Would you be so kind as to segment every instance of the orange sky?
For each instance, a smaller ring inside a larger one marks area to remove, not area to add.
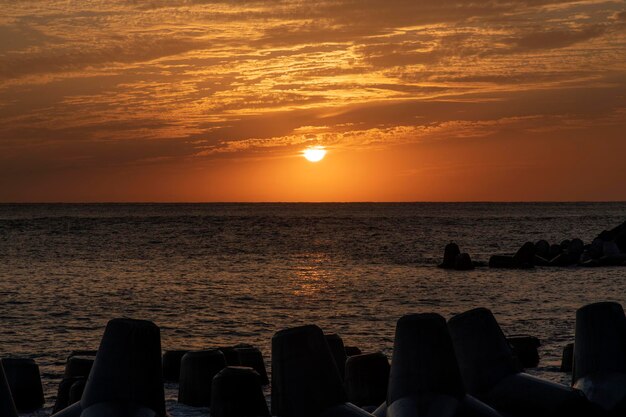
[[[215,1],[201,0],[105,1],[2,1],[0,19],[0,201],[443,201],[626,200],[626,2],[622,1],[497,0],[486,2],[439,0]],[[316,164],[305,161],[299,152],[313,144],[327,147],[327,158]]]

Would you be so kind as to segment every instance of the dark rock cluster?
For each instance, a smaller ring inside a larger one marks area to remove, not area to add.
[[[528,269],[536,266],[549,267],[559,267],[576,266],[587,267],[610,266],[626,266],[626,221],[615,228],[601,232],[591,243],[585,244],[580,238],[566,239],[559,243],[550,243],[546,240],[540,240],[536,242],[525,242],[514,255],[491,255],[488,265],[491,268],[516,269]],[[462,253],[456,243],[451,243],[445,246],[443,262],[439,264],[439,268],[461,270],[470,270],[477,266],[483,266],[478,262],[472,262],[468,253]]]
[[[455,243],[449,243],[445,248],[443,262],[437,266],[441,268],[446,269],[451,269],[463,271],[469,270],[473,270],[477,266],[481,266],[481,264],[473,261],[468,253],[461,253],[459,246]]]

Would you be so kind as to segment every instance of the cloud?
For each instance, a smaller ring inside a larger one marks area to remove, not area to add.
[[[262,155],[317,140],[332,146],[392,146],[424,138],[449,139],[502,133],[505,126],[543,128],[533,116],[546,114],[549,121],[592,118],[606,122],[597,112],[607,113],[621,104],[614,96],[626,86],[622,57],[626,51],[623,4],[609,1],[565,1],[549,0],[470,2],[455,0],[348,0],[309,2],[299,0],[263,1],[149,1],[71,2],[53,0],[8,3],[0,20],[0,144],[6,159],[26,161],[31,153],[45,160],[46,150],[55,149],[55,157],[109,166],[115,161],[127,164],[188,158],[200,153],[204,159],[234,157],[252,152]]]
[[[168,56],[181,54],[202,47],[204,43],[191,39],[179,39],[171,37],[163,37],[156,35],[146,34],[139,36],[133,36],[126,39],[120,39],[94,48],[86,45],[74,46],[69,45],[62,48],[42,49],[36,52],[17,52],[7,53],[0,63],[0,77],[5,78],[21,77],[26,75],[79,70],[88,67],[110,66],[121,63],[133,63],[149,61]]]
[[[545,30],[538,32],[528,34],[512,41],[516,46],[518,50],[530,50],[551,49],[567,47],[572,45],[599,37],[605,34],[608,28],[601,24],[593,24],[579,29],[569,30]]]
[[[613,15],[613,19],[618,21],[621,22],[626,22],[626,11],[619,11],[621,12],[617,12]]]

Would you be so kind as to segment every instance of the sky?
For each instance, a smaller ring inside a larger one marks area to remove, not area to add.
[[[0,202],[392,201],[626,201],[626,1],[491,0],[478,2],[451,0],[384,0],[260,1],[156,0],[152,1],[0,0]],[[301,156],[308,146],[324,146],[328,152],[323,160],[313,164]]]

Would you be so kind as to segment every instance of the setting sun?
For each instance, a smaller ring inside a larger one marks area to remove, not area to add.
[[[302,152],[304,157],[309,161],[312,162],[318,162],[322,160],[325,156],[327,152],[325,148],[320,146],[316,146],[314,147],[310,147],[306,149]]]

